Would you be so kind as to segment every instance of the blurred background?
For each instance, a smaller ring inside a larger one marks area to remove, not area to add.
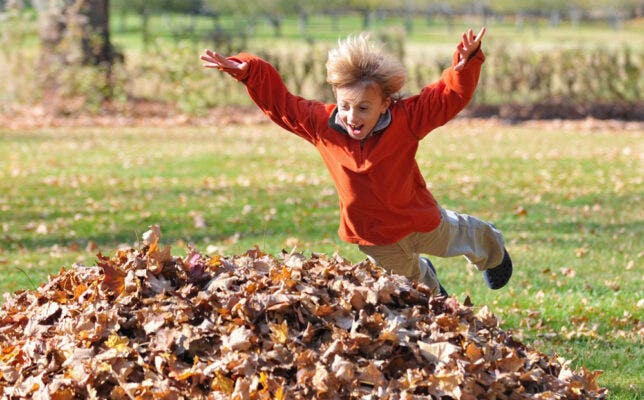
[[[381,0],[337,0],[315,1],[283,0],[45,0],[36,1],[0,0],[0,114],[13,115],[36,108],[39,114],[68,117],[108,114],[202,115],[222,106],[249,106],[249,100],[231,79],[220,79],[200,66],[199,53],[207,47],[229,55],[242,50],[254,52],[271,61],[279,69],[292,93],[332,102],[331,92],[325,83],[324,61],[328,50],[343,36],[369,31],[403,59],[410,73],[405,91],[412,94],[437,77],[450,64],[452,53],[464,30],[488,27],[484,48],[487,58],[475,99],[465,114],[484,117],[496,116],[509,120],[540,118],[586,118],[644,120],[641,92],[644,87],[641,71],[644,63],[644,0],[583,0],[463,1],[408,0],[397,2]]]

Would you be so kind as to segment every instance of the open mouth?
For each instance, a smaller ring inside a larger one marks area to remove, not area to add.
[[[355,135],[360,135],[362,131],[362,129],[364,125],[351,125],[351,124],[347,126],[350,128],[352,134]]]

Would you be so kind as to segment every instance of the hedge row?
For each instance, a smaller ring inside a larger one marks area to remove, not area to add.
[[[0,52],[0,74],[9,77],[0,88],[0,100],[7,110],[9,105],[45,103],[58,106],[61,112],[100,111],[101,105],[108,96],[125,106],[133,99],[173,104],[185,113],[199,114],[213,107],[250,104],[247,96],[238,83],[211,70],[204,70],[198,58],[200,50],[189,44],[179,44],[169,49],[167,45],[153,47],[143,54],[126,56],[125,62],[114,66],[108,79],[105,69],[68,65],[38,65],[38,56],[15,48],[10,52]],[[567,118],[589,115],[604,118],[644,119],[641,95],[644,84],[641,71],[644,66],[644,52],[626,48],[561,49],[545,51],[517,51],[504,47],[486,48],[487,58],[471,109],[483,114],[513,113],[518,118],[529,118],[533,116]],[[277,66],[290,90],[306,97],[333,102],[332,93],[326,83],[324,65],[328,48],[318,43],[303,46],[261,51],[261,55]],[[416,93],[424,84],[434,81],[448,65],[449,57],[423,58],[418,55],[406,55],[405,60],[408,70],[407,93]]]

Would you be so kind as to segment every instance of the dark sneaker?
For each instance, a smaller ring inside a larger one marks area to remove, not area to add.
[[[505,286],[508,282],[512,274],[513,268],[512,262],[510,257],[506,249],[504,249],[504,256],[502,261],[500,265],[491,269],[483,271],[483,276],[485,281],[489,288],[494,289],[499,289]]]
[[[438,280],[435,268],[429,259],[425,257],[420,257],[421,259],[425,261],[428,267],[429,267],[436,277],[437,282],[438,282],[440,294],[442,296],[448,297],[448,293],[442,285]]]

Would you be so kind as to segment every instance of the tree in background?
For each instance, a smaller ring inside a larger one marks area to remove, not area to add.
[[[45,96],[57,97],[60,92],[75,93],[79,87],[87,88],[87,92],[92,91],[99,97],[96,102],[112,98],[113,94],[112,79],[112,68],[115,61],[123,58],[115,50],[110,40],[109,17],[109,0],[36,0],[32,3],[38,14],[39,33],[42,49],[40,58],[42,71],[44,71],[43,86]],[[92,82],[82,82],[72,71],[87,66],[94,67],[101,79],[92,78]],[[100,82],[100,87],[90,88],[86,86]]]
[[[65,0],[61,1],[43,0],[37,0],[32,2],[38,14],[40,40],[43,46],[43,57],[56,57],[55,61],[66,63],[72,63],[77,62],[94,65],[113,64],[116,54],[110,40],[109,19],[109,0]]]
[[[81,41],[83,52],[83,63],[87,64],[111,66],[114,62],[117,55],[111,42],[110,38],[109,15],[109,0],[86,0],[81,2],[80,12],[85,18],[85,24],[81,37]]]

